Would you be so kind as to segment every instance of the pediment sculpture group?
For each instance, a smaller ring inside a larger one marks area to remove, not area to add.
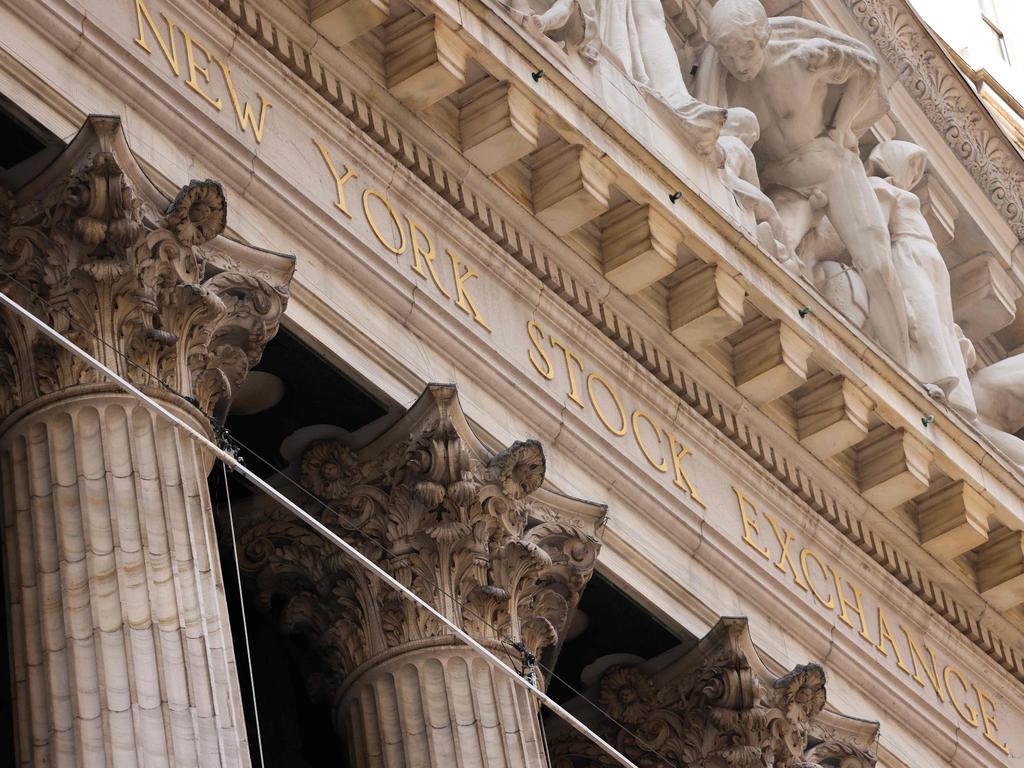
[[[768,17],[760,0],[718,0],[708,16],[707,42],[692,71],[692,96],[682,71],[660,0],[511,0],[513,10],[529,31],[559,39],[590,63],[605,58],[623,70],[644,94],[668,106],[678,118],[682,136],[719,169],[739,204],[754,216],[759,244],[791,271],[811,281],[825,297],[923,383],[929,395],[955,409],[1018,464],[1024,464],[1024,441],[1014,435],[1024,424],[1024,355],[1013,356],[969,375],[976,362],[974,346],[954,321],[949,272],[914,192],[927,168],[926,150],[908,141],[886,140],[876,144],[865,162],[859,151],[860,137],[888,112],[876,57],[865,44],[816,22],[797,17]]]

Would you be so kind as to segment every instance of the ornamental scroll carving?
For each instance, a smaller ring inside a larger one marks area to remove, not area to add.
[[[546,462],[537,441],[518,442],[497,454],[486,450],[469,429],[452,386],[431,385],[400,421],[367,447],[355,451],[335,441],[313,442],[302,455],[301,484],[330,507],[307,501],[308,511],[446,616],[482,642],[521,642],[535,655],[560,642],[570,614],[595,567],[604,508],[568,499],[541,488]],[[407,644],[448,638],[449,633],[437,620],[370,574],[327,540],[276,510],[251,509],[239,547],[242,569],[254,580],[259,600],[267,610],[280,598],[280,618],[285,631],[305,633],[318,651],[330,690],[339,691],[346,677],[370,659]]]
[[[620,665],[607,669],[587,696],[628,730],[623,730],[595,720],[592,725],[639,766],[654,768],[667,764],[713,768],[874,768],[878,724],[848,718],[826,710],[826,674],[818,664],[801,665],[779,678],[769,673],[753,648],[745,619],[722,619],[692,650],[676,649],[634,666]],[[554,768],[583,768],[615,764],[586,740],[559,725],[548,728]],[[568,706],[581,715],[592,709],[578,698]]]
[[[869,36],[882,57],[886,59],[930,121],[1004,218],[1018,238],[1024,239],[1024,165],[1009,141],[981,105],[923,25],[901,0],[843,0],[856,20]]]
[[[0,197],[0,289],[134,384],[160,390],[163,385],[194,400],[208,413],[219,413],[276,332],[286,301],[294,259],[253,249],[221,236],[226,223],[226,202],[222,188],[214,181],[192,181],[171,201],[153,187],[130,154],[117,117],[91,117],[58,160],[24,188]],[[103,375],[6,311],[0,315],[0,418],[36,398],[77,385],[99,383]]]

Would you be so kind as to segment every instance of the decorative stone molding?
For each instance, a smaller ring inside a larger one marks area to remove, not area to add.
[[[16,750],[18,764],[149,764],[152,756],[175,766],[244,768],[250,764],[241,699],[206,480],[213,456],[166,420],[6,309],[0,316],[0,492],[6,550],[5,585],[13,656]],[[0,194],[0,288],[121,375],[146,388],[197,430],[211,427],[194,406],[217,415],[277,329],[295,260],[224,239],[226,205],[223,190],[213,181],[192,181],[172,201],[153,187],[134,160],[115,117],[90,117],[71,144],[44,172],[13,194]]]
[[[752,458],[804,504],[885,569],[938,615],[1020,681],[1024,681],[1024,653],[1012,641],[1004,640],[998,620],[983,619],[925,571],[917,560],[908,560],[903,551],[860,518],[818,482],[816,470],[808,466],[806,460],[796,461],[782,447],[778,435],[772,435],[681,369],[674,355],[588,286],[589,282],[580,278],[532,240],[510,216],[480,196],[446,158],[407,133],[381,108],[351,87],[335,66],[313,53],[264,10],[246,6],[256,21],[248,22],[234,0],[211,0],[212,4],[260,45],[313,88],[343,117],[393,157],[534,275],[549,289],[647,369],[684,404]],[[273,35],[259,36],[257,27],[273,31]]]
[[[521,642],[534,655],[560,642],[570,614],[596,565],[604,508],[568,499],[543,489],[544,453],[536,441],[518,442],[497,454],[486,450],[469,428],[452,386],[431,385],[400,421],[370,445],[355,451],[334,440],[310,444],[302,459],[301,483],[331,508],[309,502],[309,511],[474,637],[490,643]],[[435,619],[339,552],[336,546],[285,515],[262,510],[248,524],[240,542],[242,568],[256,580],[260,600],[268,608],[275,595],[287,598],[281,616],[286,630],[306,632],[321,655],[332,691],[342,690],[346,678],[369,661],[422,641],[448,641],[451,636]]]
[[[207,413],[219,414],[277,329],[285,304],[294,260],[254,250],[220,236],[225,227],[226,203],[219,183],[193,180],[171,201],[159,192],[139,168],[126,143],[117,117],[90,117],[61,157],[0,207],[0,288],[118,373],[139,386],[162,385],[194,401]],[[96,370],[6,312],[0,313],[0,418],[43,395],[102,380]]]
[[[867,33],[878,51],[889,63],[932,124],[1011,227],[1017,237],[1024,239],[1024,161],[929,33],[903,0],[843,0],[856,20]]]
[[[819,664],[800,665],[780,677],[768,671],[753,646],[745,619],[723,618],[690,652],[677,648],[635,666],[617,665],[606,670],[595,687],[585,695],[629,731],[582,713],[594,711],[581,697],[567,704],[639,766],[683,765],[722,768],[751,768],[770,765],[776,768],[874,768],[879,724],[843,716],[826,709],[826,673]],[[616,765],[579,735],[558,724],[549,729],[554,768],[586,768],[599,765]]]

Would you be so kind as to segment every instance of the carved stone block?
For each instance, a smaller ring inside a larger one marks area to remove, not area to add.
[[[699,350],[724,338],[742,327],[745,290],[741,283],[721,267],[694,261],[680,270],[679,282],[670,288],[668,303],[670,328],[674,336],[694,350]]]
[[[868,420],[873,404],[867,394],[842,376],[823,371],[815,375],[795,393],[795,409],[799,439],[802,445],[818,456],[824,458],[836,455],[864,439],[868,431]]]
[[[460,112],[460,129],[463,154],[485,174],[491,174],[518,160],[536,149],[539,127],[539,111],[521,90],[509,84],[487,79],[467,91],[465,103]]]
[[[387,86],[393,95],[414,111],[422,110],[464,86],[468,48],[455,33],[435,17],[424,17],[419,19],[402,19],[389,27],[385,53]]]
[[[604,166],[596,156],[582,146],[556,143],[537,152],[533,158],[532,196],[536,217],[559,235],[566,234],[595,218],[608,209],[610,188],[615,174]]]
[[[891,509],[925,492],[929,484],[929,465],[933,456],[923,442],[903,429],[893,429],[885,424],[871,430],[866,439],[855,447],[856,467],[861,493],[871,504],[884,511]]]
[[[931,491],[916,500],[920,538],[923,548],[941,560],[950,560],[985,543],[988,538],[988,519],[994,507],[974,489],[963,481],[958,481],[936,491]]]
[[[977,574],[978,588],[981,595],[995,606],[997,610],[1006,610],[1024,602],[1024,532],[1004,530],[990,537],[989,541],[977,550]]]
[[[600,220],[604,274],[611,283],[627,294],[636,293],[670,274],[676,269],[677,250],[682,238],[681,232],[663,215],[648,205],[638,206],[632,202],[625,202],[605,214]]]
[[[335,45],[340,46],[381,25],[387,20],[390,10],[390,0],[321,0],[310,4],[309,19],[314,29]]]
[[[954,316],[966,336],[975,341],[979,341],[1012,322],[1016,312],[1015,303],[1021,293],[1006,270],[992,253],[982,253],[950,270]]]
[[[811,351],[810,345],[788,326],[777,320],[760,317],[747,324],[729,338],[733,345],[733,364],[735,383],[740,392],[757,405],[768,403],[795,389],[806,381],[808,363]]]

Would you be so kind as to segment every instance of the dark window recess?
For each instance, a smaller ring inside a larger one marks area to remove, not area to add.
[[[285,439],[298,430],[315,424],[331,425],[353,432],[387,414],[389,410],[318,354],[307,347],[291,332],[282,327],[275,338],[267,345],[260,361],[254,370],[269,373],[279,378],[284,383],[284,395],[278,403],[269,409],[250,415],[229,413],[226,424],[232,436],[245,446],[242,455],[250,469],[265,478],[274,472],[262,459],[274,465],[273,469],[282,469],[287,465],[279,450]]]
[[[266,768],[311,768],[328,765],[347,768],[348,746],[333,728],[331,696],[315,683],[322,677],[321,661],[306,637],[282,630],[281,613],[284,605],[277,599],[270,607],[256,605],[253,582],[244,577],[240,594],[227,515],[228,491],[233,504],[243,505],[256,491],[236,474],[229,474],[227,488],[219,465],[210,475],[211,495],[218,531],[223,579],[253,766],[259,765],[256,716],[242,621],[243,605],[248,628],[259,726]],[[387,415],[390,410],[284,327],[265,347],[260,363],[253,369],[277,377],[283,385],[283,394],[277,403],[247,415],[229,412],[226,425],[232,436],[246,446],[241,453],[248,467],[265,478],[286,465],[279,448],[294,432],[312,425],[329,425],[353,432]]]
[[[583,693],[586,686],[582,679],[583,670],[592,663],[603,657],[614,654],[631,654],[647,660],[685,643],[695,643],[696,639],[686,634],[678,635],[668,629],[646,609],[634,601],[599,573],[595,573],[584,590],[576,611],[585,616],[576,620],[585,622],[585,629],[572,639],[563,644],[554,667],[555,679],[550,678],[548,691],[552,698],[563,704],[575,697],[576,692]],[[546,665],[550,664],[549,659],[543,659]]]
[[[35,176],[59,155],[65,145],[63,141],[31,117],[4,95],[0,93],[0,186],[12,190],[19,188]]]

